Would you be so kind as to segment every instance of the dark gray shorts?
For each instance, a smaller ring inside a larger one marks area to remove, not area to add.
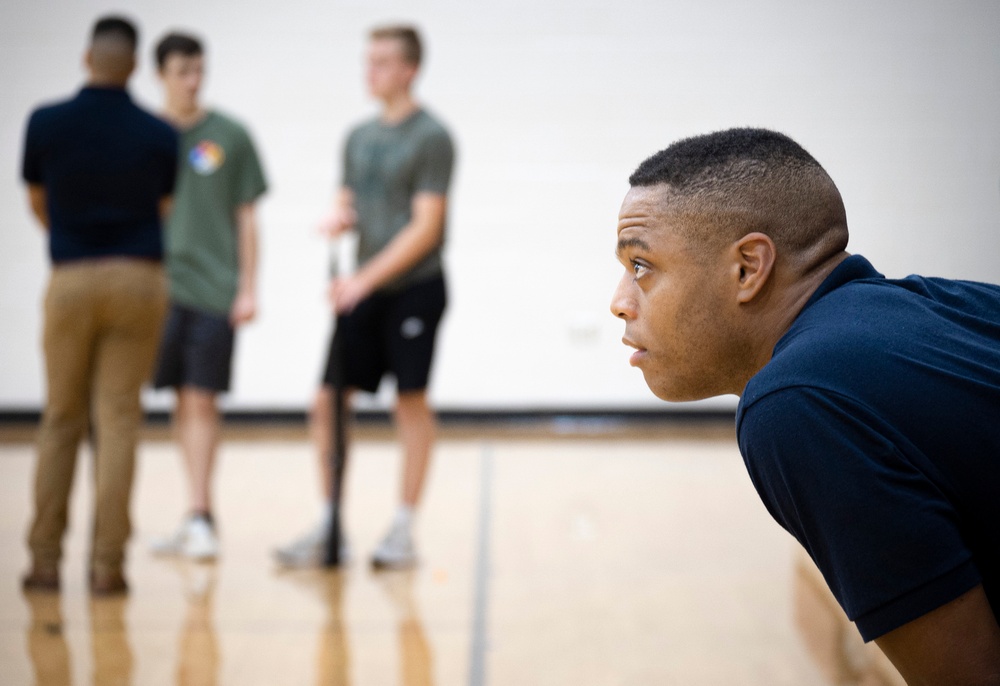
[[[155,388],[191,386],[205,390],[221,392],[229,391],[234,343],[234,330],[226,316],[193,309],[172,302],[164,327],[153,384]]]

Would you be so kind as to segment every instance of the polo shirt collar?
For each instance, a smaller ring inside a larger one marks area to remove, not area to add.
[[[850,282],[861,279],[878,278],[885,278],[883,274],[877,271],[867,259],[860,255],[850,255],[839,264],[824,280],[805,304],[803,311],[832,291]]]
[[[103,96],[101,95],[117,96],[126,98],[130,97],[127,91],[124,87],[84,85],[80,91],[80,95],[88,96],[93,95]]]

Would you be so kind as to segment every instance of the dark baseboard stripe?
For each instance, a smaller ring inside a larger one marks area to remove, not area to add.
[[[510,424],[531,424],[541,422],[570,425],[577,423],[689,423],[734,421],[734,412],[728,410],[624,409],[527,408],[517,409],[438,410],[437,415],[441,424],[454,425],[487,423]],[[236,410],[223,413],[226,424],[254,424],[291,425],[305,423],[308,414],[303,410]],[[28,408],[0,409],[0,424],[14,424],[37,423],[40,418],[40,410]],[[390,412],[378,410],[360,410],[354,416],[360,423],[388,423],[391,418]],[[168,423],[170,415],[166,410],[146,413],[146,421],[151,424]]]

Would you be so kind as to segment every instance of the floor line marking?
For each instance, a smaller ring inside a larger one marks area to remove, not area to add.
[[[487,624],[488,601],[491,566],[490,557],[490,541],[492,510],[492,487],[493,447],[488,443],[484,443],[480,457],[480,495],[479,502],[478,543],[476,553],[475,583],[469,682],[470,686],[486,686],[485,670],[486,653],[488,649]]]

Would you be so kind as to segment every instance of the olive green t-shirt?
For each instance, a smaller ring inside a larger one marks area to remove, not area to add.
[[[398,124],[388,125],[376,118],[361,124],[350,133],[345,146],[343,184],[354,193],[358,242],[358,264],[362,265],[388,244],[411,219],[413,197],[421,191],[447,196],[454,160],[454,149],[448,131],[422,108]],[[440,244],[408,272],[385,286],[383,290],[393,291],[443,273]]]
[[[227,315],[235,298],[239,274],[237,207],[256,199],[266,191],[266,182],[256,151],[247,131],[240,124],[217,112],[210,112],[197,125],[180,132],[179,167],[172,208],[165,232],[165,246],[172,301],[192,308]]]

